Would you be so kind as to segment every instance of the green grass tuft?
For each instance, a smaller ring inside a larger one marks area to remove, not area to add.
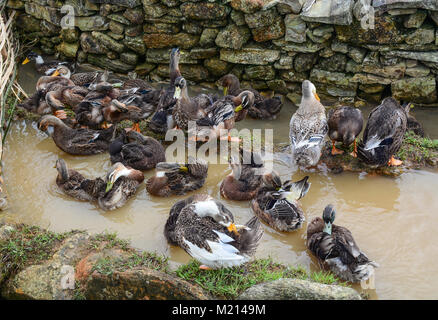
[[[35,226],[29,226],[22,224],[15,226],[11,232],[9,237],[5,240],[0,241],[0,256],[4,258],[0,266],[0,280],[17,272],[25,266],[31,264],[36,264],[51,257],[54,253],[57,246],[66,238],[77,232],[75,231],[60,234],[48,231]]]
[[[125,251],[129,250],[129,241],[121,239],[118,238],[116,232],[111,232],[105,231],[105,232],[95,235],[90,238],[90,248],[93,249],[102,249],[115,248],[119,248]]]
[[[266,259],[258,259],[238,267],[215,270],[199,270],[199,262],[193,261],[176,269],[176,274],[183,279],[197,284],[212,295],[220,298],[233,299],[249,287],[263,282],[272,281],[282,278],[288,278],[309,279],[317,282],[331,284],[339,284],[340,282],[332,273],[314,273],[309,276],[306,270],[302,267],[292,268],[279,263],[274,262],[270,257]]]

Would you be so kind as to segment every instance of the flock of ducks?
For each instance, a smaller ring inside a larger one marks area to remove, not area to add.
[[[165,197],[184,194],[200,189],[204,184],[208,174],[208,164],[205,160],[189,158],[187,163],[166,162],[164,146],[155,139],[141,134],[138,123],[144,119],[150,119],[149,128],[157,133],[176,128],[188,130],[188,121],[195,121],[197,125],[196,140],[219,139],[233,140],[226,132],[248,115],[260,119],[274,119],[281,109],[282,103],[278,97],[266,98],[254,89],[242,89],[236,76],[229,74],[218,80],[224,90],[224,97],[208,94],[189,96],[187,82],[182,76],[179,69],[180,51],[176,48],[170,52],[170,83],[166,89],[156,89],[143,80],[132,77],[124,82],[109,83],[107,72],[72,73],[66,63],[46,64],[37,54],[28,56],[29,60],[35,59],[39,71],[49,73],[38,80],[36,92],[20,106],[42,116],[38,126],[42,130],[53,128],[51,135],[56,145],[66,153],[74,155],[89,155],[108,152],[113,165],[104,178],[88,179],[78,172],[68,168],[63,159],[57,159],[56,166],[58,173],[56,183],[65,194],[78,200],[94,202],[103,210],[113,210],[123,206],[145,180],[143,171],[155,169],[157,173],[145,182],[147,192],[154,196]],[[299,181],[283,181],[275,171],[266,172],[260,154],[240,149],[239,157],[230,158],[231,174],[224,178],[220,187],[220,194],[225,200],[250,201],[254,216],[244,224],[236,224],[232,213],[219,201],[206,194],[197,194],[176,202],[172,207],[163,232],[170,244],[179,246],[200,263],[203,270],[236,266],[246,262],[254,255],[263,234],[262,222],[281,232],[292,232],[302,227],[305,216],[299,201],[310,189],[309,176]],[[401,165],[393,156],[400,148],[406,129],[409,106],[402,106],[392,98],[386,98],[369,116],[361,143],[356,141],[363,128],[363,116],[359,109],[344,106],[331,110],[327,115],[312,83],[306,79],[302,84],[302,101],[290,122],[290,138],[293,160],[298,166],[307,168],[318,165],[326,135],[331,139],[333,156],[344,152],[336,148],[335,143],[340,142],[347,147],[354,143],[352,155],[371,165]],[[324,209],[322,218],[314,218],[307,226],[307,247],[316,257],[342,279],[354,282],[367,280],[378,265],[361,252],[349,230],[334,224],[335,210],[331,204]],[[116,123],[128,119],[134,123],[133,127],[122,131],[116,129]],[[74,120],[67,117],[67,109],[74,111]]]

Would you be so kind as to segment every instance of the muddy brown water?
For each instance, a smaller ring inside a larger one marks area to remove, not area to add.
[[[287,164],[287,152],[276,152],[273,161],[274,167],[283,179],[300,179],[305,175],[310,175],[311,189],[302,201],[307,221],[320,214],[328,203],[334,204],[337,210],[336,224],[342,225],[350,229],[361,249],[372,259],[380,264],[375,277],[375,290],[362,289],[360,285],[352,286],[359,291],[365,291],[374,299],[438,299],[438,278],[437,273],[438,251],[436,247],[438,240],[438,198],[436,194],[438,183],[438,172],[422,170],[407,172],[396,178],[379,177],[348,173],[336,175],[325,172],[301,172]],[[191,258],[181,249],[168,245],[163,234],[163,229],[170,207],[181,197],[159,198],[148,195],[143,184],[135,196],[124,207],[112,212],[104,212],[92,204],[76,201],[64,195],[55,185],[56,171],[54,165],[57,158],[62,157],[69,166],[90,177],[103,176],[110,167],[109,154],[83,157],[67,155],[55,146],[51,138],[38,130],[36,124],[29,121],[18,121],[13,124],[5,146],[4,163],[4,176],[10,199],[11,208],[3,215],[12,220],[36,225],[60,232],[72,229],[85,229],[93,233],[105,231],[116,232],[122,238],[129,239],[134,247],[164,254],[176,263],[187,263]],[[301,265],[312,271],[319,270],[318,263],[305,248],[305,232],[307,224],[301,230],[291,233],[279,233],[266,226],[264,235],[256,257],[271,257],[276,260],[294,266]],[[248,119],[238,124],[240,128],[273,128],[275,150],[288,146],[289,119],[297,107],[287,101],[277,120],[265,121]],[[220,182],[230,171],[227,165],[211,164],[206,183],[198,192],[207,193],[218,199]],[[438,139],[438,111],[427,109],[415,109],[415,116],[423,123],[428,136]],[[252,215],[249,203],[222,200],[233,213],[238,223],[246,222]],[[29,66],[21,70],[20,79],[26,90],[32,93],[37,77]],[[153,170],[145,173],[146,178],[154,174]],[[365,108],[364,112],[367,116],[371,108]]]

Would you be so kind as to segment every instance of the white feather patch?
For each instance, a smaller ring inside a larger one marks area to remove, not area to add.
[[[210,200],[206,200],[208,201],[203,201],[195,203],[194,208],[195,206],[194,211],[198,216],[203,217],[210,216],[215,214],[219,214],[219,209],[214,201]]]

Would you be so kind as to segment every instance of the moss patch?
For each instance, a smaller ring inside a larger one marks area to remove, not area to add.
[[[417,135],[411,131],[408,131],[405,135],[404,142],[402,146],[397,155],[401,160],[414,162],[422,166],[437,166],[438,156],[438,139],[433,140],[428,138],[424,138]]]
[[[36,264],[48,259],[55,253],[56,249],[64,239],[80,231],[72,231],[60,234],[48,231],[35,226],[28,226],[23,224],[19,224],[14,226],[6,240],[0,240],[0,256],[2,259],[0,266],[0,282],[16,273],[27,265]]]
[[[117,238],[117,233],[113,233],[105,231],[105,232],[99,234],[93,235],[90,239],[90,249],[99,250],[114,248],[117,248],[126,251],[130,250],[129,249],[129,241]]]
[[[238,267],[215,270],[203,270],[199,269],[200,264],[194,261],[182,266],[176,270],[176,274],[183,279],[197,284],[214,296],[226,299],[234,299],[245,290],[254,285],[269,281],[273,281],[282,278],[296,278],[314,281],[327,284],[342,284],[333,274],[326,272],[321,272],[309,274],[303,267],[292,268],[279,263],[274,262],[270,257],[266,259],[258,259]]]

